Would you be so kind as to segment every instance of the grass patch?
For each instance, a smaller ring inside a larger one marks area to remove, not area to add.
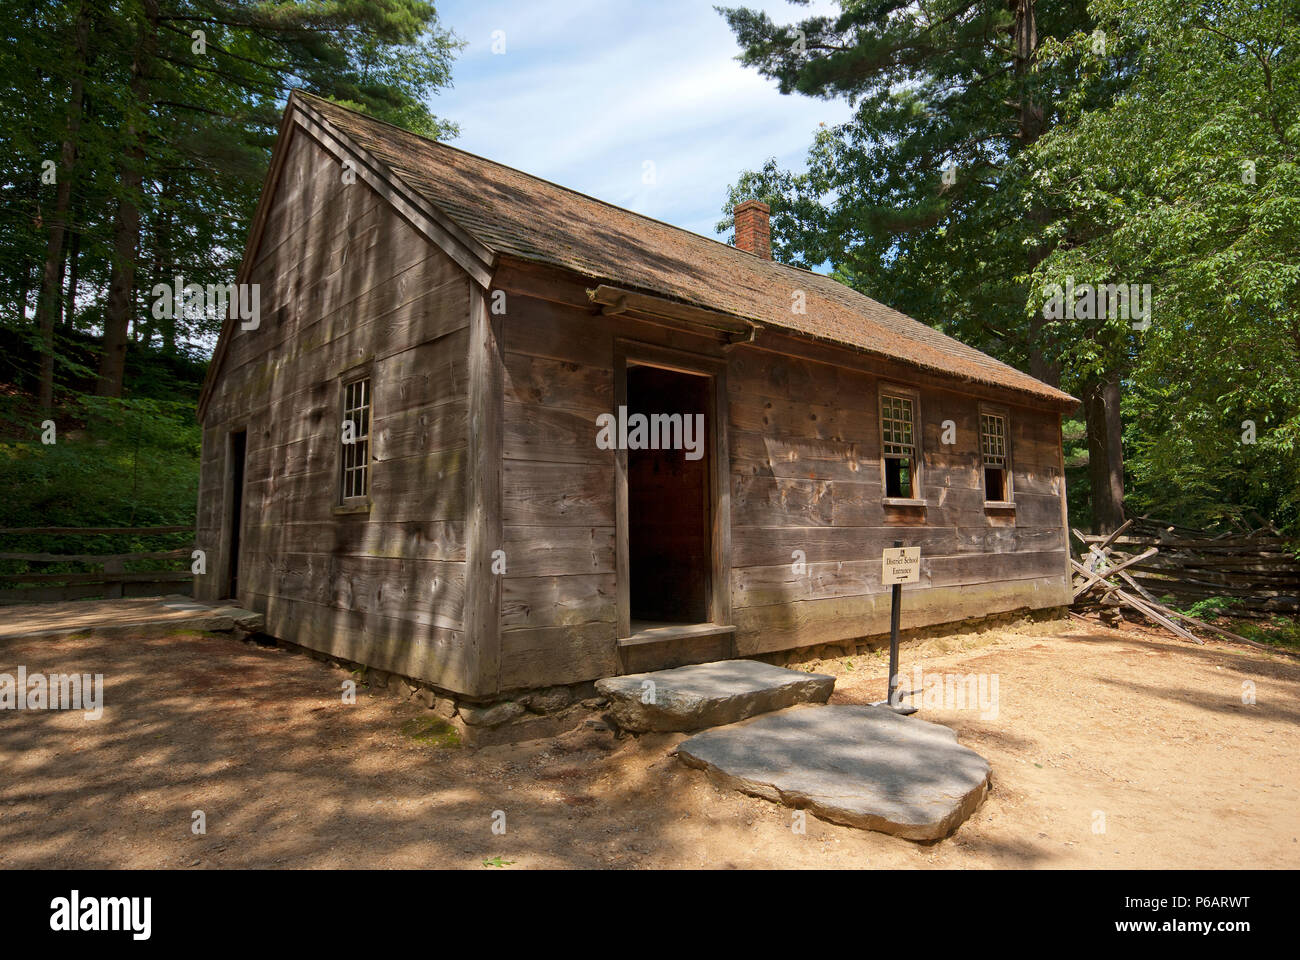
[[[1300,650],[1300,620],[1275,615],[1269,621],[1243,620],[1236,621],[1228,629],[1250,640],[1293,650]]]
[[[442,749],[462,747],[460,734],[453,725],[441,717],[432,717],[417,717],[407,721],[402,725],[401,732],[406,736],[418,742]]]

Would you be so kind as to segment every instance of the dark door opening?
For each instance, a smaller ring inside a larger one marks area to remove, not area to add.
[[[230,449],[231,465],[230,474],[231,490],[228,540],[229,544],[228,557],[229,570],[228,583],[228,596],[238,599],[238,573],[240,549],[240,536],[242,525],[242,509],[247,435],[246,431],[237,431],[230,434]]]
[[[710,485],[710,377],[631,363],[627,370],[627,413],[629,429],[627,459],[629,578],[629,607],[634,629],[664,623],[704,623],[710,620],[709,599],[711,586]],[[636,449],[635,415],[645,416],[647,428],[643,441],[660,449]]]

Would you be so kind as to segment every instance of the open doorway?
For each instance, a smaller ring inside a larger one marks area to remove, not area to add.
[[[244,485],[247,431],[241,430],[229,434],[229,470],[228,475],[230,484],[227,538],[228,548],[227,553],[228,561],[227,596],[238,600],[238,587],[240,544],[240,537],[242,525],[242,506]]]
[[[634,631],[671,624],[695,624],[709,622],[712,573],[710,502],[712,498],[711,377],[632,362],[628,363],[626,379],[627,422],[635,425],[637,413],[643,415],[649,431],[644,445],[629,440],[627,454],[627,505],[629,606]]]

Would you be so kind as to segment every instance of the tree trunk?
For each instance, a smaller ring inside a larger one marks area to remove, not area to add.
[[[1008,6],[1013,10],[1014,18],[1011,30],[1019,95],[1017,123],[1021,150],[1028,148],[1042,136],[1045,125],[1043,108],[1035,103],[1028,86],[1029,79],[1039,43],[1036,25],[1035,0],[1008,0]],[[1031,376],[1059,389],[1061,373],[1059,361],[1049,359],[1054,347],[1043,332],[1047,322],[1039,313],[1029,323],[1027,343]],[[1043,241],[1028,250],[1028,272],[1031,276],[1052,249],[1052,241]],[[1046,225],[1048,218],[1047,210],[1035,203],[1028,212],[1027,219],[1040,228]]]
[[[153,238],[153,256],[147,289],[158,283],[166,283],[174,273],[170,250],[173,215],[170,203],[165,199],[172,195],[173,181],[167,177],[158,182],[157,193],[161,199],[155,211],[156,222],[150,232]],[[164,352],[174,353],[176,317],[153,317],[151,313],[146,335],[142,338],[146,343],[151,342],[153,332],[159,334]]]
[[[1104,534],[1112,532],[1124,522],[1124,486],[1122,440],[1122,422],[1120,412],[1120,378],[1118,368],[1105,373],[1102,379],[1089,383],[1084,392],[1094,533]]]
[[[24,262],[19,292],[18,307],[19,311],[15,324],[20,328],[26,326],[27,321],[26,308],[28,304],[32,282],[32,266],[31,262]]]
[[[65,310],[63,324],[66,329],[71,330],[75,328],[76,304],[81,233],[76,224],[78,212],[74,206],[68,257],[68,277],[65,298]]]
[[[71,81],[66,131],[61,150],[61,167],[58,174],[54,215],[50,218],[45,261],[37,308],[41,348],[39,399],[41,410],[49,412],[53,407],[54,365],[54,328],[61,311],[60,301],[66,252],[65,243],[80,127],[84,84],[83,74],[89,38],[90,17],[88,4],[83,3],[79,10],[75,26],[73,72]]]
[[[113,259],[104,318],[104,340],[96,390],[98,396],[120,397],[123,389],[125,361],[131,318],[135,302],[135,264],[140,238],[140,208],[137,200],[141,191],[146,154],[144,142],[144,117],[149,109],[147,71],[156,42],[159,13],[157,0],[144,0],[145,17],[132,65],[130,87],[134,100],[126,125],[126,140],[130,145],[120,175],[121,195],[115,215],[113,231]]]
[[[1046,322],[1041,310],[1034,315],[1029,324],[1029,356],[1030,374],[1039,380],[1059,389],[1061,381],[1061,366],[1059,361],[1048,359],[1047,349],[1051,344],[1044,332]],[[1031,259],[1031,271],[1043,258],[1044,254],[1040,254]]]

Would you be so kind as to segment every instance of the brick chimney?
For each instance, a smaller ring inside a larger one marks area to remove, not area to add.
[[[770,207],[760,200],[747,200],[734,207],[735,233],[735,247],[768,260],[772,259],[770,236]]]

